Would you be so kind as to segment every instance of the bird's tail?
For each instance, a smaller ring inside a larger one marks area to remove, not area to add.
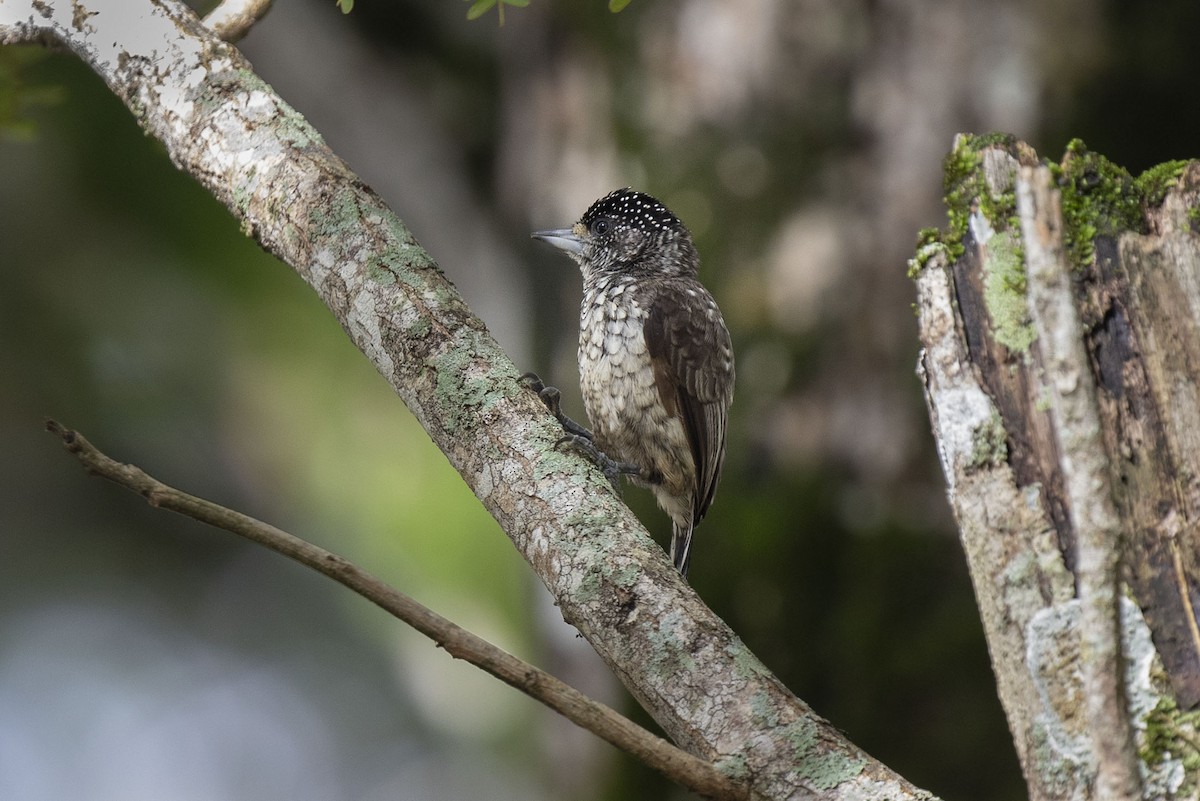
[[[686,579],[690,562],[690,553],[694,527],[690,519],[682,523],[673,521],[673,532],[670,553],[674,565],[681,575]]]

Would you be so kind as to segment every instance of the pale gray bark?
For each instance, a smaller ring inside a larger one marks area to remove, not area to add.
[[[675,742],[752,784],[762,798],[903,799],[931,797],[865,754],[781,685],[677,575],[660,550],[599,474],[580,459],[551,448],[561,431],[533,395],[517,383],[517,370],[401,222],[325,145],[320,136],[257,76],[235,48],[215,38],[185,6],[172,0],[0,0],[0,43],[57,40],[80,56],[127,105],[146,132],[162,142],[174,163],[199,181],[236,216],[263,247],[293,267],[328,305],[360,350],[375,364],[549,588],[567,621],[576,626]]]
[[[1070,285],[1071,276],[1064,245],[1061,193],[1053,187],[1048,166],[1022,167],[1017,179],[1016,202],[1026,255],[1027,301],[1045,371],[1044,378],[1072,522],[1077,536],[1077,580],[1080,605],[1080,648],[1086,717],[1096,762],[1095,798],[1105,801],[1131,801],[1142,797],[1142,789],[1125,692],[1120,637],[1119,593],[1119,549],[1123,531],[1114,503],[1107,456],[1103,446],[1099,407],[1082,334],[1083,327]]]
[[[1190,167],[1164,200],[1094,154],[1072,151],[1055,177],[1028,147],[1013,141],[992,143],[959,138],[950,164],[952,217],[965,223],[918,253],[917,280],[923,351],[920,370],[954,510],[979,601],[999,690],[1032,799],[1196,798],[1194,720],[1182,711],[1197,705],[1195,669],[1200,649],[1195,633],[1195,451],[1185,452],[1196,433],[1198,359],[1196,266],[1200,240],[1191,230],[1187,209],[1196,205],[1196,166]],[[1155,302],[1144,302],[1146,284],[1155,284]]]
[[[273,0],[224,0],[204,18],[205,25],[224,41],[236,42],[245,36],[253,25],[259,21],[269,10]]]

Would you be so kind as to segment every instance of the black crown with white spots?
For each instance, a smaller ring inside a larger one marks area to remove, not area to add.
[[[662,203],[649,195],[627,188],[623,188],[612,192],[593,203],[583,216],[580,222],[595,233],[595,226],[605,221],[616,227],[625,227],[638,229],[649,232],[678,231],[686,230],[682,222]]]

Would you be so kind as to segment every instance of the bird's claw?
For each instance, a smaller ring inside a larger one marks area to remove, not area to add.
[[[619,498],[624,498],[620,479],[622,475],[642,476],[642,472],[640,467],[634,464],[614,460],[596,446],[590,436],[583,436],[569,432],[555,443],[556,450],[566,445],[581,453],[600,469],[608,480]]]
[[[527,372],[518,377],[518,382],[527,388],[540,394],[541,390],[546,388],[544,383],[536,373],[532,372]]]
[[[613,487],[618,496],[622,498],[621,475],[642,476],[642,470],[635,464],[615,461],[596,446],[592,432],[565,415],[561,409],[561,393],[557,388],[546,386],[535,373],[529,372],[519,376],[519,382],[536,393],[549,410],[561,424],[566,434],[555,443],[556,450],[568,445],[582,454],[600,469]]]
[[[561,392],[555,387],[546,386],[536,373],[528,372],[519,377],[519,382],[536,393],[550,412],[552,413],[569,435],[584,438],[590,442],[593,438],[593,433],[564,414],[561,409]]]

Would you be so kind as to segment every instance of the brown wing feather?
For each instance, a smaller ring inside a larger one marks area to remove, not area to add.
[[[733,391],[734,371],[730,337],[715,303],[707,291],[694,281],[666,284],[651,303],[644,329],[648,352],[653,362],[656,382],[665,407],[683,422],[696,468],[696,485],[693,501],[693,523],[698,523],[711,503],[724,460],[727,417]]]

